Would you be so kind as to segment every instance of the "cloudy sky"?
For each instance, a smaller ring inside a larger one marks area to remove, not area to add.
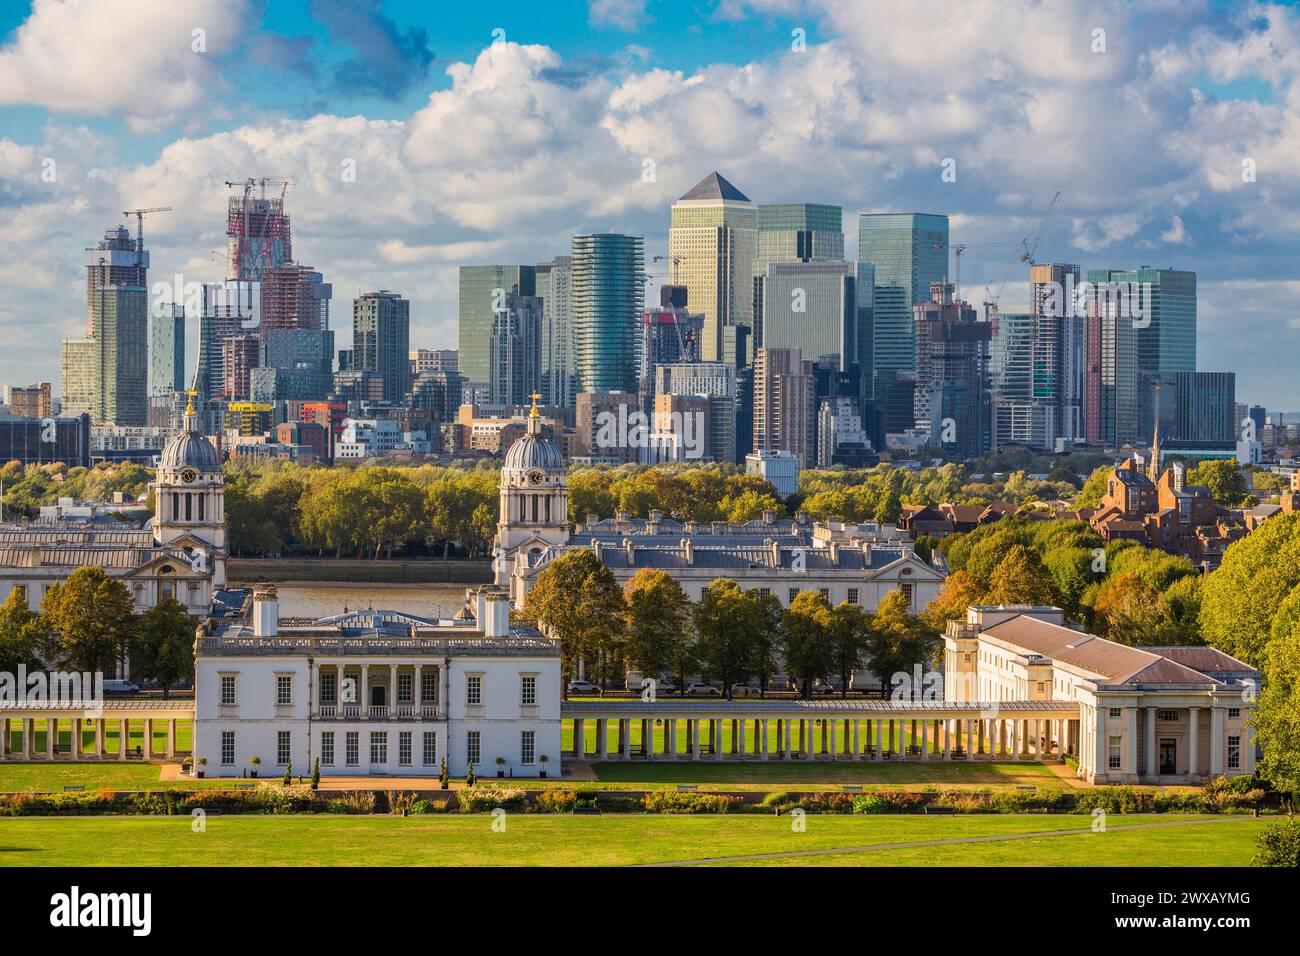
[[[1238,397],[1276,411],[1300,411],[1300,14],[1293,5],[1162,0],[610,0],[438,4],[408,0],[4,0],[0,19],[0,382],[58,381],[58,339],[84,332],[84,249],[133,207],[173,206],[145,221],[153,280],[213,281],[224,275],[224,180],[288,177],[295,255],[335,284],[334,328],[348,329],[352,296],[382,286],[412,299],[412,346],[455,346],[456,266],[484,262],[535,262],[565,253],[574,232],[604,230],[643,234],[649,257],[664,253],[670,201],[715,168],[756,201],[817,201],[843,205],[849,255],[855,254],[858,211],[948,212],[954,243],[966,243],[962,288],[976,303],[994,294],[1008,310],[1027,300],[1021,240],[1038,236],[1037,257],[1095,268],[1145,265],[1191,269],[1199,275],[1199,368],[1238,372]]]

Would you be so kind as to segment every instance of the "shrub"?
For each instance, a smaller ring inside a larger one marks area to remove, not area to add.
[[[1300,823],[1293,819],[1288,819],[1279,823],[1271,824],[1264,829],[1257,842],[1259,849],[1252,861],[1254,866],[1295,868],[1300,866]]]
[[[577,804],[578,795],[574,791],[556,790],[544,790],[537,793],[533,806],[536,813],[566,813],[571,812]],[[594,796],[592,803],[587,805],[594,805]]]
[[[463,813],[489,812],[497,808],[509,810],[522,811],[526,808],[527,792],[520,788],[485,786],[469,791],[462,791],[459,795],[459,810]]]
[[[733,795],[690,792],[658,791],[650,791],[643,796],[642,804],[646,812],[674,814],[727,813],[736,810],[742,802],[741,798]]]
[[[853,799],[852,812],[856,814],[877,814],[890,812],[892,808],[888,800],[877,794],[864,794]]]
[[[825,792],[802,796],[792,804],[792,808],[797,808],[812,813],[849,813],[853,812],[854,795],[842,792]]]
[[[311,778],[311,789],[314,791],[318,790],[320,781],[320,774],[319,757],[317,757],[314,762],[312,775]]]

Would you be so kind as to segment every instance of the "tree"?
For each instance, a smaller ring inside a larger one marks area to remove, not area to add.
[[[757,603],[755,629],[752,635],[753,669],[759,683],[760,697],[765,697],[771,677],[778,669],[777,654],[784,641],[783,630],[784,609],[776,596],[771,594],[764,595],[751,591]]]
[[[627,609],[627,628],[624,649],[629,665],[645,676],[656,676],[670,671],[680,656],[676,653],[676,645],[689,641],[687,634],[691,627],[691,605],[679,584],[664,571],[645,568],[638,571],[625,585],[624,598]]]
[[[1280,791],[1290,793],[1300,792],[1300,624],[1285,636],[1268,644],[1263,667],[1263,686],[1252,719],[1263,754],[1257,773]]]
[[[47,642],[48,632],[38,614],[29,608],[24,590],[14,588],[4,604],[0,606],[0,672],[16,674],[21,666],[33,671],[40,667],[39,654],[42,647]]]
[[[1012,547],[994,569],[989,578],[989,591],[988,600],[993,603],[1005,604],[1054,605],[1059,602],[1049,575],[1037,553],[1024,545],[1017,544]]]
[[[1108,484],[1114,469],[1114,465],[1106,464],[1094,469],[1084,483],[1083,487],[1074,500],[1075,509],[1094,508],[1099,506],[1107,490]]]
[[[1201,461],[1187,473],[1187,483],[1206,486],[1215,502],[1222,507],[1240,507],[1250,502],[1252,498],[1247,488],[1245,479],[1236,460],[1218,459],[1207,459]]]
[[[826,612],[827,634],[830,646],[833,670],[841,679],[841,695],[846,698],[853,673],[862,666],[870,638],[870,627],[868,615],[861,607],[846,602],[831,608]]]
[[[55,645],[56,663],[68,670],[99,672],[113,669],[115,656],[120,659],[130,636],[134,619],[132,601],[124,584],[111,578],[101,567],[79,567],[63,582],[52,585],[42,600],[42,613],[51,630],[58,635]]]
[[[169,696],[169,689],[173,684],[194,678],[194,662],[195,619],[190,616],[183,605],[171,598],[165,598],[140,616],[130,646],[130,654],[133,676],[155,681],[162,686],[165,698]]]
[[[949,620],[959,620],[965,618],[968,606],[982,604],[987,589],[970,574],[962,569],[950,574],[936,598],[927,607],[921,614],[927,623],[937,631],[943,630]]]
[[[1200,633],[1205,642],[1256,667],[1263,665],[1274,621],[1290,595],[1300,584],[1300,512],[1272,517],[1246,537],[1230,545],[1219,568],[1205,578],[1201,588]]]
[[[624,599],[611,571],[601,563],[592,551],[584,548],[567,551],[549,563],[525,598],[524,616],[537,622],[539,627],[555,635],[560,642],[565,677],[571,676],[577,662],[584,659],[596,662],[603,678],[607,678],[606,665],[623,633]]]
[[[930,665],[940,644],[940,637],[935,629],[907,611],[907,598],[901,590],[893,590],[882,599],[876,612],[871,618],[867,651],[869,658],[868,667],[885,687],[891,687],[894,674],[902,673],[910,675],[915,665],[920,664],[924,668]]]
[[[1252,862],[1255,866],[1295,868],[1300,866],[1300,821],[1291,818],[1266,826],[1257,841],[1259,849]]]
[[[725,697],[732,698],[732,685],[747,678],[754,671],[753,633],[760,624],[761,609],[755,596],[745,591],[732,579],[716,579],[707,587],[695,609],[695,624],[699,639],[700,659],[707,673],[723,680]]]
[[[811,698],[812,682],[829,674],[834,665],[833,649],[828,634],[828,615],[831,607],[825,597],[818,590],[804,590],[797,594],[784,616],[783,631],[787,671],[798,682],[802,698]]]

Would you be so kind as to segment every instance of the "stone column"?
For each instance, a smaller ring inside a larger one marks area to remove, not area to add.
[[[390,664],[389,671],[389,686],[387,698],[388,716],[391,718],[396,716],[397,696],[397,686],[398,668],[396,664]]]
[[[1211,706],[1210,759],[1210,776],[1217,776],[1222,774],[1224,770],[1226,742],[1224,731],[1224,711],[1216,704]]]
[[[143,741],[143,759],[147,760],[151,759],[153,752],[153,722],[152,718],[146,718],[144,722]]]
[[[643,730],[643,747],[644,755],[647,760],[652,760],[654,757],[654,745],[655,723],[653,718],[642,720]]]
[[[343,715],[343,690],[345,674],[345,668],[343,663],[336,664],[336,679],[335,710],[336,716],[341,718]]]
[[[675,717],[671,719],[665,719],[665,751],[667,755],[675,759],[677,755],[677,745],[676,741],[677,721]]]
[[[630,719],[619,719],[618,723],[619,729],[620,753],[621,759],[626,760],[630,760]]]
[[[1146,759],[1146,775],[1154,780],[1159,776],[1159,765],[1157,749],[1156,726],[1156,707],[1146,707],[1145,747]]]
[[[360,680],[358,691],[360,714],[362,718],[368,717],[369,710],[368,675],[368,664],[363,663],[360,668]]]
[[[756,730],[757,738],[756,742],[759,744],[760,754],[760,759],[765,760],[769,759],[768,744],[768,719],[762,719],[758,721]]]
[[[852,737],[851,744],[853,759],[861,759],[862,753],[859,744],[859,721],[855,719],[852,722],[851,733]]]
[[[121,719],[119,722],[119,759],[125,760],[128,748],[129,728],[129,719]]]
[[[688,734],[691,746],[691,755],[693,760],[699,760],[701,755],[700,720],[692,718],[688,720]]]
[[[919,745],[920,751],[920,759],[924,760],[928,760],[929,728],[929,721],[923,720],[920,723],[920,741]]]
[[[965,759],[969,761],[973,759],[972,742],[972,722],[968,719],[963,722],[965,726]]]
[[[47,717],[45,721],[46,727],[46,758],[52,761],[54,757],[58,731],[58,723],[57,718]]]
[[[177,721],[174,717],[168,720],[167,733],[167,751],[166,756],[170,759],[176,757],[177,737]]]
[[[945,759],[951,762],[953,749],[952,743],[953,737],[954,721],[950,719],[944,722]]]
[[[1124,708],[1125,723],[1124,762],[1123,772],[1127,776],[1136,778],[1138,771],[1137,707],[1130,706]]]
[[[1198,772],[1199,748],[1199,707],[1189,707],[1188,758],[1188,776],[1194,779]]]
[[[791,759],[791,733],[792,735],[791,722],[787,718],[779,722],[779,729],[782,740],[782,746],[781,751],[783,759]]]
[[[581,760],[585,759],[585,727],[584,720],[576,717],[573,721],[573,735],[575,760]]]
[[[422,671],[423,665],[417,662],[414,666],[412,693],[412,700],[413,712],[418,717],[423,717],[423,706]]]

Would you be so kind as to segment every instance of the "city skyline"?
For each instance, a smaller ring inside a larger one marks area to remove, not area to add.
[[[1293,8],[1268,5],[1161,11],[1158,25],[1143,21],[1140,6],[1012,4],[1020,29],[992,54],[998,70],[985,70],[991,6],[929,4],[956,25],[942,40],[953,67],[939,84],[913,53],[926,16],[895,23],[872,4],[730,2],[687,13],[661,4],[560,4],[551,20],[522,8],[455,14],[435,26],[414,5],[195,3],[180,7],[142,3],[97,29],[68,30],[64,5],[48,1],[7,11],[0,20],[0,175],[9,294],[0,309],[0,381],[57,379],[57,340],[85,329],[80,251],[131,207],[173,206],[144,224],[152,277],[217,282],[225,275],[224,179],[287,176],[299,258],[321,271],[345,300],[375,288],[393,288],[410,298],[413,345],[454,346],[458,265],[491,262],[542,262],[567,252],[573,235],[607,232],[644,236],[647,264],[667,251],[668,206],[714,169],[757,204],[816,201],[844,208],[845,257],[856,258],[858,212],[919,211],[950,215],[952,244],[966,243],[962,295],[978,304],[988,284],[1009,312],[1029,307],[1021,239],[1040,235],[1035,257],[1094,269],[1175,268],[1198,273],[1199,365],[1236,371],[1240,399],[1283,412],[1300,409],[1288,346],[1300,332],[1289,301],[1297,283],[1287,210],[1300,203],[1300,180],[1285,158],[1300,126],[1292,107],[1300,18]],[[55,39],[81,68],[51,76],[34,51]],[[132,56],[131,30],[176,56]],[[1072,68],[1041,73],[1042,49]],[[190,51],[201,20],[205,51]],[[197,327],[186,333],[192,369]],[[1107,142],[1100,159],[1087,146]]]

